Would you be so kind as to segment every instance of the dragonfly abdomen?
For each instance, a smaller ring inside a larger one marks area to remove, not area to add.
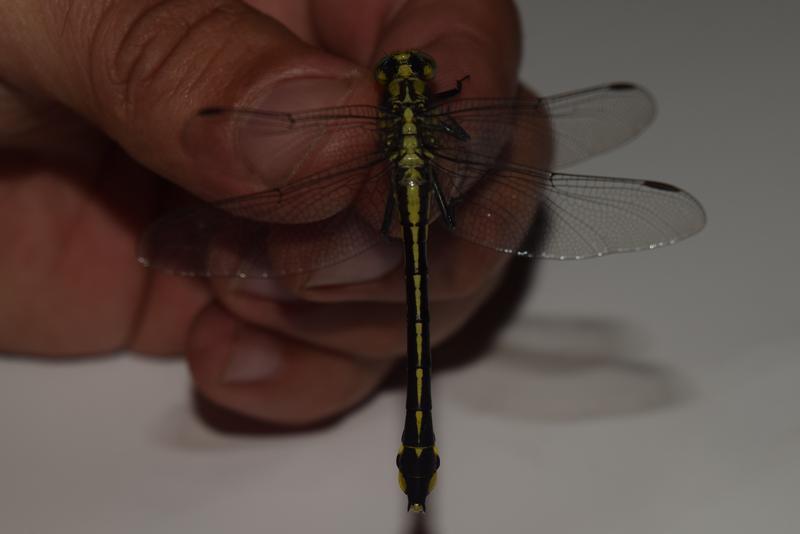
[[[407,311],[407,384],[406,415],[401,446],[397,456],[400,485],[409,498],[409,509],[419,512],[424,510],[426,497],[433,488],[440,461],[436,447],[432,421],[431,384],[430,322],[428,302],[427,229],[430,200],[430,183],[424,180],[418,181],[413,177],[421,171],[416,168],[410,168],[405,171],[403,180],[396,185],[397,204],[399,208],[405,254],[405,276]]]

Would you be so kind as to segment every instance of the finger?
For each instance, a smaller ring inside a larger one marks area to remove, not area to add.
[[[187,121],[203,106],[251,103],[260,107],[316,107],[343,103],[355,93],[362,74],[352,64],[324,53],[298,39],[280,23],[235,0],[166,1],[138,0],[75,3],[70,0],[11,0],[0,20],[0,73],[15,86],[56,99],[99,125],[134,157],[162,176],[168,176],[195,193],[208,197],[228,196],[264,188],[243,169],[233,153],[214,170],[185,151],[180,136]],[[224,144],[229,142],[232,131],[211,132]],[[368,78],[363,78],[368,92],[374,91]]]
[[[405,326],[406,308],[404,303],[370,302],[336,302],[338,288],[331,288],[330,302],[314,302],[303,300],[271,300],[238,291],[222,290],[218,294],[225,307],[244,320],[289,338],[337,352],[373,360],[393,359],[406,352],[406,333]],[[500,279],[499,275],[482,280],[481,288],[463,298],[431,302],[431,344],[437,345],[455,333],[472,316],[491,293]],[[373,291],[370,296],[381,295],[380,291]],[[393,286],[386,286],[393,291]]]
[[[458,0],[448,0],[432,3],[421,0],[411,0],[394,18],[381,40],[382,47],[393,50],[407,41],[407,36],[412,32],[419,45],[436,59],[438,68],[434,91],[451,90],[457,80],[470,75],[463,95],[469,97],[486,97],[513,96],[517,85],[517,73],[521,49],[519,23],[514,5],[510,0],[466,2]]]
[[[345,262],[302,276],[271,279],[258,278],[219,280],[216,285],[219,294],[230,292],[278,301],[295,300],[323,303],[350,302],[405,303],[406,298],[402,257],[397,261],[386,262],[380,255],[370,251]],[[430,230],[428,251],[430,279],[429,297],[432,302],[467,299],[479,293],[495,279],[501,276],[511,256],[455,237],[448,231],[436,226]]]
[[[467,2],[460,0],[441,0],[434,2],[423,0],[407,0],[397,9],[398,2],[374,2],[370,0],[350,0],[344,10],[341,2],[320,2],[315,5],[317,19],[327,21],[319,30],[318,37],[323,45],[345,57],[350,57],[362,64],[371,64],[387,53],[412,48],[422,49],[434,57],[439,66],[435,90],[451,89],[457,79],[470,75],[469,88],[470,96],[512,96],[515,90],[520,52],[520,30],[516,10],[511,0],[478,0]],[[372,20],[386,21],[381,26],[364,24],[365,13]],[[346,38],[354,34],[360,36],[356,39]]]
[[[217,307],[213,306],[206,309],[198,318],[190,334],[187,355],[194,381],[205,396],[219,404],[246,415],[282,425],[303,426],[318,422],[342,413],[356,405],[376,389],[391,369],[392,361],[372,361],[362,360],[312,346],[244,323]]]

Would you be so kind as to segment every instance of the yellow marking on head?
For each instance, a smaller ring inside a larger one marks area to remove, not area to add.
[[[422,51],[416,50],[410,50],[408,51],[396,52],[383,57],[378,63],[375,68],[375,76],[379,83],[384,84],[394,79],[418,80],[421,79],[427,81],[431,80],[435,77],[436,65],[432,57]]]

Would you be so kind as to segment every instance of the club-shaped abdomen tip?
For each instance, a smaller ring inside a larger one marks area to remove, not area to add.
[[[424,512],[426,499],[436,485],[437,471],[440,465],[440,460],[438,449],[434,446],[419,447],[401,446],[397,456],[398,480],[401,488],[408,497],[408,510],[417,513]]]

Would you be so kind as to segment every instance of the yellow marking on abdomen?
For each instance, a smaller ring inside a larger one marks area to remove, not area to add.
[[[411,226],[412,240],[412,252],[414,272],[419,272],[419,256],[420,258],[419,249],[419,226]]]
[[[419,441],[421,437],[421,429],[423,417],[423,412],[418,410],[415,413],[417,432],[417,439],[419,443]],[[418,454],[419,456],[419,451]]]
[[[413,279],[415,296],[415,316],[417,320],[421,320],[421,307],[422,303],[421,286],[422,276],[418,274],[417,275],[413,275]]]
[[[414,272],[419,272],[420,249],[419,244],[419,227],[421,206],[420,202],[419,187],[412,182],[420,175],[415,169],[410,169],[406,174],[406,178],[410,183],[406,189],[408,218],[411,228],[410,228],[412,240],[411,246],[412,250],[412,257]]]
[[[418,367],[422,367],[422,337],[423,327],[422,323],[419,322],[415,324],[416,340],[417,365]]]
[[[420,213],[421,209],[419,189],[416,184],[406,186],[407,187],[408,209],[409,221],[412,225],[417,226],[420,221]],[[415,173],[418,177],[419,172],[409,172],[409,178],[413,179]]]
[[[424,372],[422,368],[416,368],[417,390],[417,396],[418,406],[421,406],[422,389],[422,385]],[[416,412],[419,414],[422,412]]]

